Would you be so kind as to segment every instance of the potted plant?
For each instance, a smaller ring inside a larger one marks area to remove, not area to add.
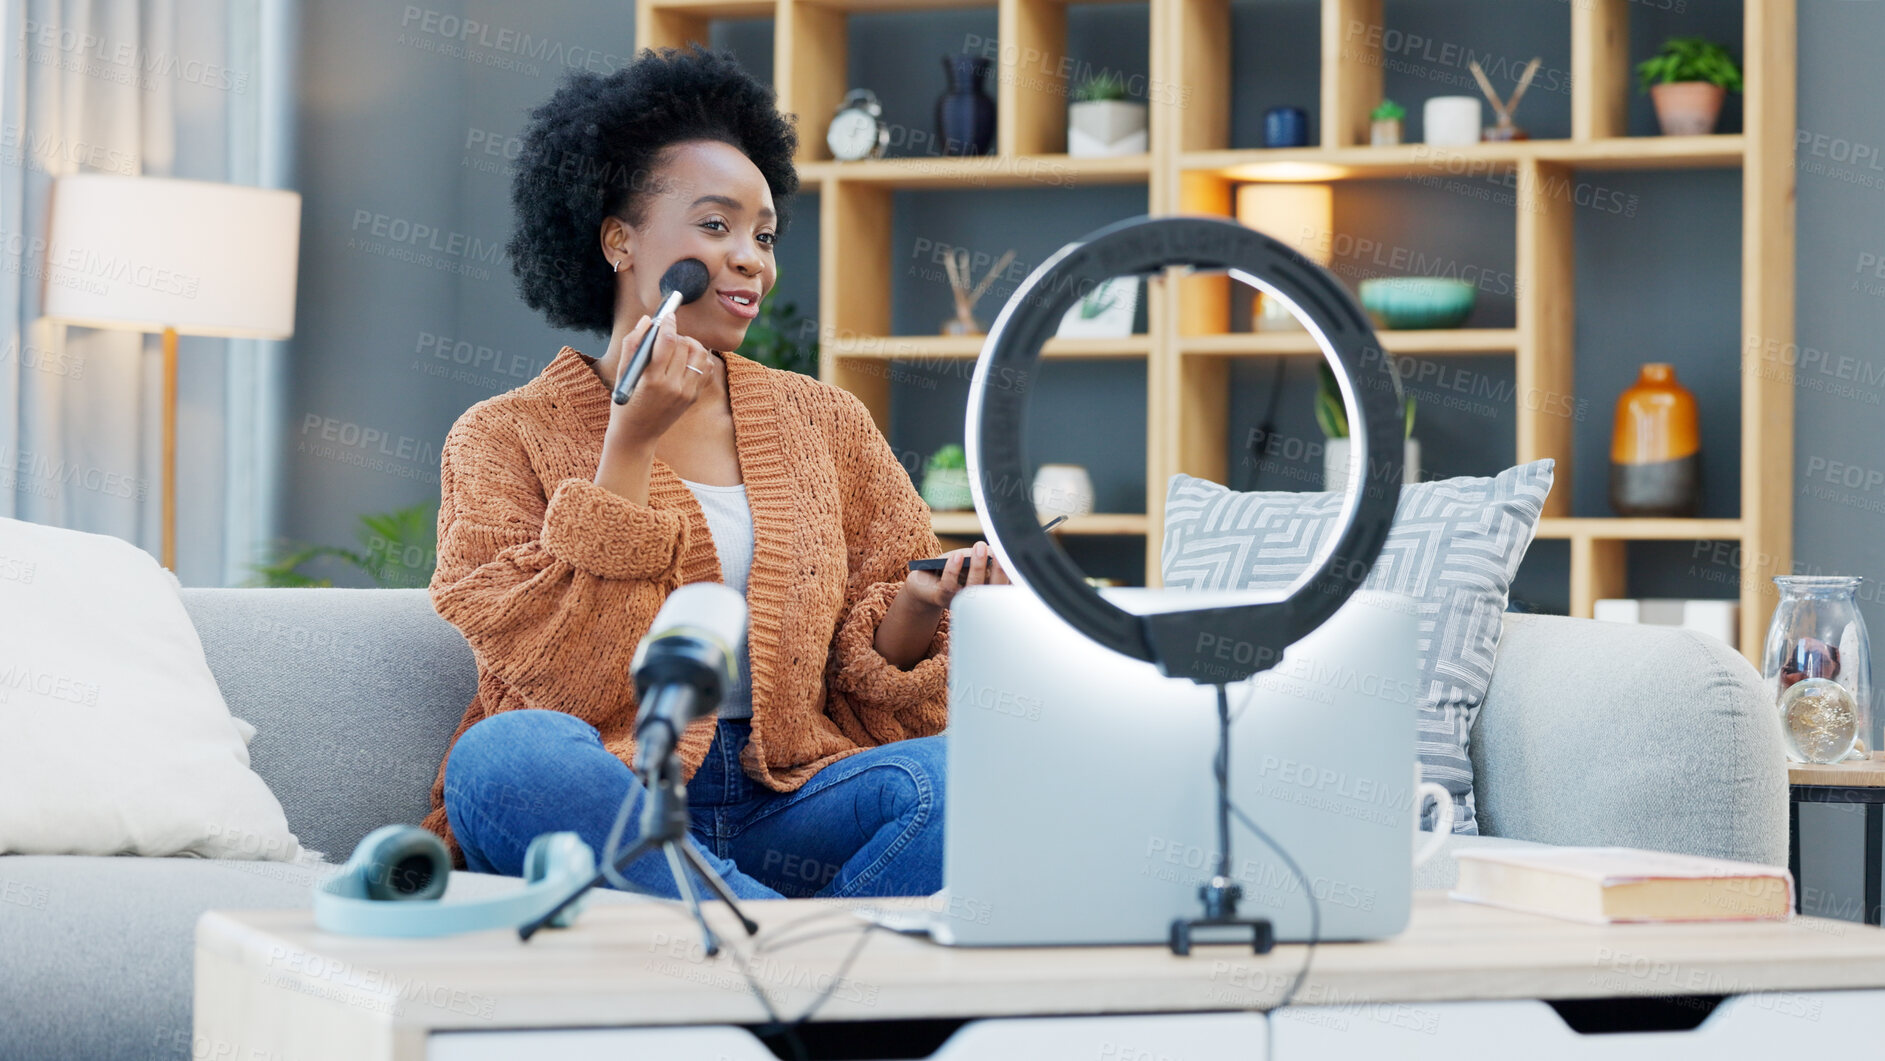
[[[277,588],[332,587],[332,578],[314,576],[300,570],[302,565],[325,556],[362,571],[379,588],[424,588],[429,584],[436,562],[436,501],[430,501],[385,513],[361,515],[355,531],[360,549],[285,541],[276,543],[275,560],[247,565],[251,574],[245,586]]]
[[[1320,382],[1315,402],[1315,417],[1326,438],[1324,453],[1324,491],[1341,491],[1347,488],[1350,454],[1349,429],[1339,388],[1332,369],[1325,360],[1320,366]],[[1415,400],[1409,395],[1405,401],[1404,463],[1403,484],[1413,484],[1419,481],[1420,446],[1411,436],[1415,415]]]
[[[1724,47],[1701,37],[1678,37],[1667,40],[1655,55],[1637,66],[1641,90],[1651,94],[1663,135],[1705,135],[1714,132],[1726,91],[1742,92],[1742,74],[1734,59]]]
[[[1370,114],[1370,146],[1394,146],[1403,143],[1403,124],[1406,114],[1405,108],[1391,99],[1384,99]]]
[[[776,277],[774,284],[761,299],[756,317],[748,324],[745,337],[736,352],[742,356],[775,369],[798,372],[816,378],[819,373],[819,347],[812,329],[807,329],[800,317],[795,302],[780,303],[775,297],[778,290]]]
[[[1109,71],[1083,79],[1074,91],[1068,119],[1068,154],[1073,157],[1096,157],[1141,154],[1148,150],[1146,104],[1128,100],[1126,79]]]
[[[928,461],[919,493],[933,511],[957,511],[973,508],[973,497],[969,486],[965,451],[960,444],[946,444],[937,450]]]

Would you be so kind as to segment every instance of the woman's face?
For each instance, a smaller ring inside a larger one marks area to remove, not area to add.
[[[737,350],[776,274],[773,244],[778,236],[770,188],[760,170],[737,148],[720,141],[700,140],[673,144],[644,197],[644,223],[632,228],[611,218],[603,227],[604,250],[612,260],[623,259],[618,279],[617,318],[632,327],[642,314],[653,315],[660,305],[660,278],[673,263],[692,256],[706,265],[710,279],[707,293],[675,311],[677,329],[713,351]]]

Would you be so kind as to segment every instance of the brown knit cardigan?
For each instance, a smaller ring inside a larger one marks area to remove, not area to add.
[[[682,584],[723,579],[710,531],[694,494],[665,462],[654,459],[646,506],[594,484],[612,400],[591,359],[565,346],[539,376],[519,388],[475,404],[457,420],[443,444],[437,566],[428,590],[437,612],[464,634],[475,654],[479,686],[452,740],[476,722],[502,710],[536,708],[568,712],[596,726],[606,749],[631,763],[636,702],[629,662],[668,593]],[[904,580],[908,561],[940,552],[928,510],[861,401],[840,388],[727,352],[725,359],[738,459],[754,521],[754,551],[747,593],[752,706],[751,739],[741,763],[748,775],[775,791],[793,791],[826,765],[871,746],[940,732],[946,723],[947,611],[920,662],[905,672],[874,649],[876,629]],[[679,745],[687,777],[703,762],[715,732],[713,718],[690,725]],[[443,811],[443,761],[424,825],[444,838],[458,867],[465,864]]]

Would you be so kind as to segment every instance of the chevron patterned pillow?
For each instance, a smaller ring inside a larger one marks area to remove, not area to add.
[[[1553,461],[1542,460],[1511,468],[1493,478],[1455,478],[1403,487],[1390,534],[1365,584],[1367,588],[1403,594],[1417,602],[1422,695],[1419,699],[1418,744],[1423,779],[1443,784],[1455,799],[1455,834],[1478,834],[1467,739],[1490,680],[1510,583],[1529,545],[1553,480]],[[1294,582],[1338,523],[1343,493],[1241,492],[1181,473],[1171,477],[1166,502],[1161,568],[1165,587],[1178,590],[1282,589]]]

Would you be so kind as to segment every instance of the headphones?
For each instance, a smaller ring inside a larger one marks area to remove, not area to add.
[[[573,831],[537,835],[527,850],[524,862],[525,887],[496,898],[443,903],[451,862],[443,841],[433,832],[413,825],[397,824],[380,827],[362,839],[341,871],[316,885],[312,904],[318,927],[342,935],[421,938],[524,925],[548,912],[594,875],[597,861],[591,848]],[[584,904],[578,899],[549,923],[555,927],[570,927]]]
[[[966,457],[975,508],[1004,569],[1086,637],[1125,656],[1157,664],[1162,674],[1208,685],[1240,681],[1279,663],[1285,649],[1324,623],[1363,583],[1384,543],[1398,503],[1403,469],[1403,407],[1400,384],[1363,310],[1335,277],[1288,246],[1236,222],[1212,216],[1133,217],[1103,227],[1045,260],[1016,288],[989,330],[971,382],[966,427]],[[1132,614],[1104,599],[1041,528],[1031,497],[1001,485],[1029,481],[1032,471],[1025,448],[1028,399],[1043,344],[1055,334],[1063,314],[1096,285],[1120,276],[1156,277],[1169,266],[1223,272],[1279,300],[1299,317],[1334,370],[1365,475],[1353,475],[1343,502],[1341,530],[1277,602]]]

